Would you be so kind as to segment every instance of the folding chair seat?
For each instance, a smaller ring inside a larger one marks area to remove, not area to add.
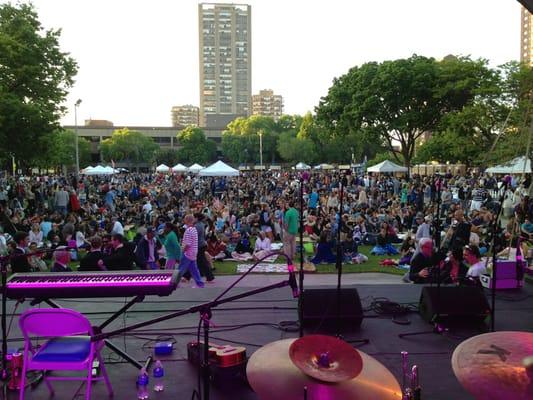
[[[19,325],[24,338],[23,369],[21,375],[21,386],[19,400],[25,400],[25,386],[26,372],[32,370],[39,370],[44,372],[44,380],[51,394],[55,393],[49,381],[56,380],[85,380],[86,388],[85,400],[89,400],[91,396],[92,381],[104,380],[110,397],[114,395],[100,351],[103,346],[103,342],[95,342],[91,341],[93,330],[88,319],[80,313],[69,309],[51,308],[49,309],[29,309],[20,316]],[[49,376],[46,371],[82,371],[85,370],[85,376]],[[95,359],[99,360],[101,371],[101,377],[92,377],[92,366]],[[49,339],[38,348],[33,345],[36,337]]]

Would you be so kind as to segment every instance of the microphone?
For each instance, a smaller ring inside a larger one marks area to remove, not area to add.
[[[288,265],[289,279],[289,284],[292,290],[293,298],[295,298],[299,297],[299,291],[295,275],[294,265],[293,265],[292,261],[289,261]]]

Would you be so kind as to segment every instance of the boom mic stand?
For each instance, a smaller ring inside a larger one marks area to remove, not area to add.
[[[185,315],[198,312],[204,329],[204,337],[203,360],[201,369],[203,385],[203,400],[209,400],[210,396],[210,385],[211,375],[209,361],[209,330],[212,313],[213,308],[223,304],[275,289],[287,286],[291,286],[294,298],[299,295],[292,261],[284,252],[272,252],[255,262],[249,270],[241,276],[212,301],[191,307],[187,309],[179,311],[146,321],[105,333],[97,334],[91,337],[91,341],[97,342],[119,334]],[[239,282],[243,279],[262,261],[273,254],[283,255],[287,261],[289,273],[289,279],[277,283],[229,297],[221,298],[227,293]]]

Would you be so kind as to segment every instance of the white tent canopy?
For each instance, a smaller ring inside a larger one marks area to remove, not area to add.
[[[532,172],[531,167],[531,162],[529,158],[523,157],[518,157],[506,163],[489,168],[485,171],[489,173],[504,174],[513,174],[530,173]]]
[[[200,176],[239,176],[239,171],[231,167],[223,162],[219,160],[213,164],[201,170],[199,173]]]
[[[166,165],[164,164],[160,164],[160,165],[156,167],[156,172],[169,172],[170,168]]]
[[[192,165],[187,169],[191,172],[196,173],[197,173],[201,170],[205,168],[204,167],[196,163]]]
[[[172,167],[172,171],[175,172],[187,172],[188,170],[188,168],[184,165],[180,163],[179,163]]]
[[[368,168],[367,169],[368,172],[389,173],[400,172],[407,172],[408,168],[398,165],[388,160],[387,160]]]
[[[83,173],[86,175],[110,175],[118,172],[118,171],[110,167],[104,167],[100,165],[99,165],[95,167],[88,170],[86,168]]]
[[[310,166],[303,162],[298,162],[300,163],[296,164],[295,169],[300,170],[307,170],[311,168]]]

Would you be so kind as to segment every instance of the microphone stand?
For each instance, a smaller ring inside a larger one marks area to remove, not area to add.
[[[210,396],[210,384],[211,376],[209,360],[209,334],[210,320],[212,316],[212,309],[220,305],[261,293],[287,286],[292,286],[296,282],[292,271],[289,279],[277,283],[229,297],[221,298],[226,294],[251,272],[259,263],[273,254],[283,255],[287,260],[289,271],[293,270],[292,261],[284,252],[272,252],[258,260],[252,267],[212,301],[191,307],[187,309],[175,312],[143,322],[118,329],[110,332],[97,334],[91,337],[91,341],[96,342],[133,330],[188,314],[199,312],[202,321],[204,337],[203,360],[201,367],[203,386],[203,400],[209,400]],[[293,288],[293,295],[297,294],[297,288]]]
[[[496,297],[497,275],[497,261],[496,238],[498,229],[499,221],[503,207],[503,203],[505,198],[505,194],[507,189],[507,185],[505,184],[499,199],[499,206],[498,211],[493,221],[492,226],[492,259],[493,269],[492,274],[491,305],[491,313],[490,311],[491,319],[491,332],[495,332],[495,303]],[[517,240],[517,255],[520,250],[518,247],[520,245],[519,240]],[[511,246],[511,243],[508,244]]]
[[[299,193],[300,199],[300,208],[299,212],[300,224],[299,236],[300,242],[300,259],[299,282],[299,289],[303,294],[304,268],[304,252],[303,233],[304,229],[303,214],[304,203],[303,196],[303,186],[307,176],[307,172],[303,172],[300,176],[300,189]],[[303,326],[303,309],[304,305],[303,296],[300,296],[298,302],[298,308],[299,330],[299,337],[303,337],[304,333]]]
[[[344,189],[347,184],[347,178],[345,175],[340,181],[340,195],[337,233],[336,237],[337,241],[336,252],[336,266],[338,279],[337,280],[337,307],[336,330],[336,337],[345,340],[341,334],[341,296],[342,292],[341,288],[342,268],[342,261],[344,256],[343,245],[341,241],[341,231],[343,227],[343,207]],[[364,339],[346,341],[349,343],[369,343],[370,339]]]
[[[9,377],[9,373],[7,367],[7,298],[7,261],[9,258],[9,256],[2,256],[0,259],[0,268],[1,278],[2,292],[1,296],[2,306],[1,327],[2,333],[2,363],[1,378],[3,382],[2,393],[3,399],[7,399],[7,381]]]
[[[435,301],[435,315],[433,318],[433,329],[427,331],[413,332],[398,334],[399,339],[409,336],[428,334],[439,334],[439,335],[448,330],[440,321],[441,303],[441,276],[440,261],[438,266],[433,266],[429,275],[431,279],[430,286],[433,282],[433,278],[436,278],[437,284],[437,289]],[[435,245],[435,249],[434,254],[438,254],[440,251],[441,240],[440,221],[441,188],[443,182],[439,179],[435,189],[437,189],[436,196],[436,209],[434,213],[433,228],[433,238]]]

